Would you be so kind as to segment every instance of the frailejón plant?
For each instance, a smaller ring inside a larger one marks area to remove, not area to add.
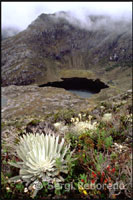
[[[35,181],[59,182],[64,181],[63,177],[60,174],[60,172],[64,173],[68,173],[68,158],[67,154],[69,147],[64,144],[64,138],[62,138],[60,142],[59,136],[52,135],[48,135],[40,134],[36,133],[38,134],[32,134],[22,135],[24,136],[20,138],[20,141],[16,148],[16,150],[18,157],[22,160],[21,162],[13,163],[8,163],[18,168],[20,168],[19,172],[19,176],[12,177],[10,180],[13,181],[20,179],[28,184],[32,183]],[[70,154],[72,155],[72,151]],[[60,165],[58,164],[60,161]]]

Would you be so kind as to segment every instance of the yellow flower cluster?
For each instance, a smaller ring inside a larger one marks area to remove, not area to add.
[[[87,191],[81,186],[79,188],[79,192],[83,193],[84,195],[88,195]]]

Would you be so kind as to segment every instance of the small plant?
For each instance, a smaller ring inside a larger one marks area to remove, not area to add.
[[[105,138],[105,146],[107,150],[113,143],[113,139],[110,135],[109,137]]]
[[[96,160],[96,167],[97,171],[101,171],[102,169],[102,165],[106,162],[107,158],[103,156],[103,155],[100,151],[99,155],[96,151],[96,158],[95,156]]]
[[[17,183],[15,187],[17,187],[15,188],[21,192],[24,190],[24,185],[21,183]]]
[[[44,134],[27,134],[20,138],[20,142],[17,147],[16,151],[17,151],[18,158],[22,160],[21,162],[14,163],[10,162],[9,164],[18,168],[20,168],[19,175],[14,177],[9,180],[11,181],[15,181],[20,179],[28,184],[32,183],[33,186],[35,184],[33,183],[38,183],[46,181],[54,183],[55,182],[60,182],[64,181],[64,178],[59,174],[62,173],[68,173],[68,158],[66,154],[69,148],[69,146],[65,146],[64,143],[64,137],[59,143],[59,136],[55,137],[54,135],[48,135],[44,136]],[[72,154],[72,152],[71,152],[69,157],[69,161]],[[35,193],[36,195],[36,190]]]
[[[77,135],[72,133],[73,132],[68,132],[65,136],[65,138],[67,142],[67,143],[71,144],[71,148],[74,149],[75,149],[75,148],[77,145],[78,136]]]
[[[36,125],[35,126],[39,124],[40,120],[36,119],[35,119],[31,121],[26,125],[34,125],[32,126]]]
[[[54,113],[53,120],[55,122],[62,121],[66,121],[64,122],[67,123],[65,122],[70,123],[72,116],[73,118],[74,112],[74,111],[70,109],[71,110],[68,109],[59,111],[55,114]]]
[[[110,148],[113,143],[113,139],[111,135],[110,137],[109,134],[107,131],[103,130],[100,131],[100,129],[97,129],[96,134],[95,132],[94,136],[92,136],[97,143],[97,147],[100,151],[100,149],[105,149],[103,150]]]
[[[85,174],[80,174],[80,181],[84,183],[87,183],[87,175]]]

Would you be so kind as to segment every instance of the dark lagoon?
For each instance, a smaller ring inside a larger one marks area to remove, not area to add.
[[[101,89],[110,87],[103,82],[99,80],[101,79],[96,79],[96,80],[84,78],[72,77],[74,78],[62,78],[61,77],[62,81],[49,82],[45,84],[39,85],[39,87],[46,87],[50,86],[51,87],[64,88],[64,89],[73,93],[83,98],[89,98],[94,94],[99,93]]]

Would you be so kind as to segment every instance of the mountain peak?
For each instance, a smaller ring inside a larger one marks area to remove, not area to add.
[[[15,85],[27,85],[32,83],[41,84],[47,83],[49,81],[58,80],[61,78],[60,73],[61,70],[71,69],[92,70],[96,73],[101,70],[105,71],[105,69],[110,70],[116,67],[119,67],[131,65],[132,52],[131,41],[131,36],[128,32],[128,25],[125,29],[119,30],[119,26],[115,31],[113,27],[107,28],[113,24],[107,22],[103,16],[96,17],[90,16],[91,21],[89,25],[86,23],[80,27],[80,23],[70,18],[69,12],[57,12],[59,13],[47,14],[43,13],[35,20],[30,24],[26,30],[2,42],[2,86],[14,84]],[[108,25],[106,29],[106,24]]]

